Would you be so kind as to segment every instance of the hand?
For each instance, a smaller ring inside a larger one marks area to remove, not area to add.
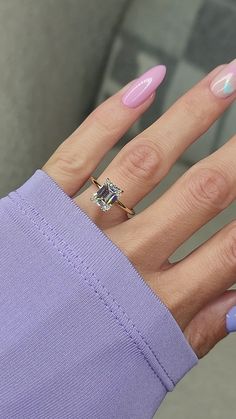
[[[229,309],[236,304],[236,291],[226,291],[235,283],[236,265],[236,222],[224,228],[208,241],[181,261],[173,265],[167,260],[179,246],[213,217],[229,205],[236,196],[236,167],[235,163],[236,147],[236,135],[220,149],[191,168],[159,199],[142,212],[130,219],[118,205],[114,205],[110,211],[104,213],[90,198],[97,188],[93,185],[73,199],[127,256],[148,284],[167,306],[172,313],[198,357],[202,357],[221,339],[227,335],[225,316]],[[231,64],[218,67],[183,96],[164,114],[152,125],[123,147],[97,180],[102,184],[108,176],[113,182],[124,190],[121,199],[129,208],[133,207],[165,177],[175,162],[185,150],[189,146],[202,135],[229,106],[236,98],[236,59]],[[43,168],[64,190],[72,198],[90,177],[103,157],[128,129],[153,102],[155,89],[164,77],[165,70],[163,66],[157,66],[106,101],[90,114],[82,124],[56,151]],[[141,94],[141,89],[146,86],[147,79],[152,83]]]

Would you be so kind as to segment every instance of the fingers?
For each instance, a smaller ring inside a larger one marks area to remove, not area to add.
[[[192,347],[198,358],[202,358],[221,340],[227,336],[226,321],[227,313],[232,307],[236,305],[236,291],[227,291],[217,299],[210,303],[199,312],[188,325],[184,331],[186,338]]]
[[[142,78],[141,89],[139,81],[135,81],[104,102],[88,116],[88,117],[70,137],[61,144],[43,168],[64,190],[70,196],[74,195],[87,180],[104,156],[125,133],[129,128],[153,102],[155,90],[164,78],[165,73],[164,66],[157,66],[152,69],[152,74],[153,80],[149,77],[145,79],[145,73]],[[132,89],[133,96],[127,98],[127,94]],[[150,82],[147,86],[145,80]],[[134,83],[137,91],[135,92]]]
[[[236,142],[236,135],[231,140],[209,157],[194,166],[186,173],[156,202],[132,220],[130,220],[131,226],[139,235],[143,237],[143,243],[145,247],[145,252],[149,252],[150,257],[156,265],[156,269],[189,237],[212,218],[228,206],[236,198],[236,168],[235,164]]]
[[[205,305],[222,294],[227,289],[235,283],[236,275],[236,222],[233,222],[219,232],[204,244],[183,260],[173,266],[171,269],[167,270],[160,275],[158,282],[154,285],[157,289],[156,291],[164,301],[168,301],[174,311],[177,318],[188,322]]]
[[[223,67],[216,69],[181,98],[156,122],[124,147],[99,178],[102,183],[107,176],[125,191],[122,195],[122,199],[127,206],[132,207],[150,191],[151,191],[166,174],[183,151],[211,126],[211,125],[225,110],[232,102],[235,98],[235,94],[223,100],[211,92],[210,85]],[[86,205],[84,201],[88,201],[88,197],[94,188],[93,187],[88,189],[82,196],[78,198],[78,202]],[[89,205],[84,209],[88,212],[93,212]],[[117,208],[121,217],[125,215]]]

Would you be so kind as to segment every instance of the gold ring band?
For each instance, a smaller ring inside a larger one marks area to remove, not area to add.
[[[134,209],[131,209],[129,208],[125,205],[117,198],[118,194],[113,193],[116,198],[115,202],[114,203],[118,205],[121,208],[128,214],[132,216],[136,214],[135,213]],[[102,186],[97,180],[97,179],[92,176],[91,175],[90,179],[95,186],[100,189],[100,188],[104,187],[105,183]],[[93,196],[90,200],[94,201],[100,206],[97,199],[96,194],[93,194]],[[113,186],[119,190],[119,193],[124,192],[117,187],[108,179],[107,178],[106,182],[109,181],[112,186]],[[106,211],[108,209],[107,207]],[[111,208],[111,205],[110,206]]]

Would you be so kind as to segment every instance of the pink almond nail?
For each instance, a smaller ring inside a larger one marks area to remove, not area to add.
[[[134,82],[125,93],[122,98],[122,101],[124,105],[131,108],[135,108],[139,106],[143,103],[155,92],[157,88],[162,82],[165,76],[166,72],[166,65],[159,65],[150,69],[137,79]]]

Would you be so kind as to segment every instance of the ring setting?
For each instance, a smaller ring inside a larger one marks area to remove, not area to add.
[[[92,183],[98,187],[98,191],[95,193],[93,193],[90,199],[99,206],[101,210],[105,212],[110,210],[114,204],[116,204],[120,206],[126,213],[130,215],[134,215],[135,214],[134,210],[127,207],[119,200],[121,194],[122,194],[123,190],[116,185],[108,178],[105,181],[102,185],[92,176],[91,175],[91,179]]]

